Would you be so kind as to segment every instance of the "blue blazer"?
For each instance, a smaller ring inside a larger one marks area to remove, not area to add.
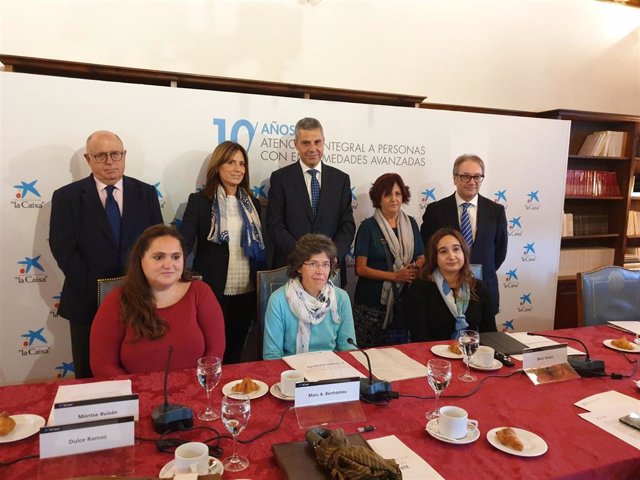
[[[506,258],[508,241],[506,213],[503,206],[478,194],[478,208],[476,220],[476,235],[471,251],[470,263],[482,264],[482,274],[484,283],[488,286],[495,313],[499,312],[499,293],[497,276],[496,272]],[[443,227],[450,227],[460,230],[458,211],[455,194],[428,205],[423,216],[423,223],[420,231],[425,244],[436,231]]]
[[[154,187],[130,177],[123,177],[123,201],[121,231],[121,249],[118,248],[97,191],[94,178],[90,176],[62,187],[54,192],[52,199],[49,239],[50,247],[59,267],[65,275],[58,312],[61,316],[74,323],[91,323],[97,310],[97,279],[123,275],[128,252],[142,232],[148,227],[163,222],[157,195]]]

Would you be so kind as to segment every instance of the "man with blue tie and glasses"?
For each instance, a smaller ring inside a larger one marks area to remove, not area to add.
[[[70,322],[72,353],[76,378],[84,378],[92,376],[89,364],[89,337],[93,318],[97,310],[97,279],[123,276],[127,253],[138,237],[147,227],[163,222],[157,195],[153,186],[124,175],[126,154],[122,140],[114,133],[107,131],[96,131],[88,137],[84,156],[92,173],[88,177],[69,184],[55,191],[52,198],[49,239],[51,249],[58,265],[65,275],[58,314]]]
[[[482,265],[482,278],[489,288],[492,302],[496,315],[499,310],[499,292],[496,272],[506,258],[508,238],[506,214],[503,206],[479,194],[479,190],[485,176],[485,166],[482,158],[472,154],[458,156],[453,165],[453,180],[456,190],[451,196],[429,204],[425,210],[421,231],[422,238],[426,244],[434,233],[442,227],[451,227],[459,230],[471,250],[470,263]]]

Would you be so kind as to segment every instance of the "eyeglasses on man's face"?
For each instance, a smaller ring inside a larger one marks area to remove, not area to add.
[[[108,152],[102,152],[95,154],[87,154],[91,157],[98,163],[103,163],[107,161],[107,158],[110,158],[114,162],[120,161],[124,155],[124,151],[112,151]]]
[[[329,262],[307,261],[309,262],[303,262],[303,264],[315,270],[319,268],[323,269],[324,270],[329,270],[331,267],[331,262],[330,262]]]
[[[484,178],[484,175],[476,175],[460,174],[456,174],[456,176],[460,178],[463,182],[468,183],[473,179],[473,181],[477,184],[483,183],[482,182]]]

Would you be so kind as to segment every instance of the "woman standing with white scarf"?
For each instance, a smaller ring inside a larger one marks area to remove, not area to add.
[[[350,299],[345,291],[333,285],[330,279],[335,270],[337,259],[337,251],[333,242],[329,237],[319,234],[305,234],[297,241],[295,249],[289,256],[287,271],[290,280],[270,295],[265,315],[265,328],[263,350],[263,359],[276,359],[285,356],[314,351],[341,351],[355,349],[346,339],[355,337]]]
[[[363,221],[359,227],[356,237],[354,252],[356,257],[355,272],[358,277],[354,301],[354,312],[355,324],[361,348],[404,343],[409,342],[407,325],[399,325],[399,319],[393,319],[393,307],[397,296],[406,295],[406,288],[415,278],[424,260],[424,248],[416,221],[402,210],[402,204],[409,204],[410,194],[409,189],[398,174],[388,173],[377,178],[369,192],[373,205],[376,209],[373,216]]]
[[[222,308],[225,321],[226,347],[223,363],[238,363],[241,359],[242,351],[251,321],[255,317],[256,299],[255,286],[256,270],[262,267],[265,259],[265,249],[260,218],[261,207],[259,201],[252,195],[249,182],[249,165],[247,151],[240,145],[230,141],[226,141],[215,147],[208,165],[205,189],[190,195],[180,228],[180,232],[186,240],[186,256],[195,247],[193,270],[203,276],[203,281],[211,287]]]

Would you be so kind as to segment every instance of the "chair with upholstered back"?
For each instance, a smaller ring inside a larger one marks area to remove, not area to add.
[[[604,324],[608,321],[617,321],[640,320],[640,271],[635,271],[616,266],[609,266],[577,274],[577,299],[578,321],[579,326],[584,326]]]
[[[473,274],[476,279],[482,280],[482,265],[480,264],[470,264],[470,267]]]

